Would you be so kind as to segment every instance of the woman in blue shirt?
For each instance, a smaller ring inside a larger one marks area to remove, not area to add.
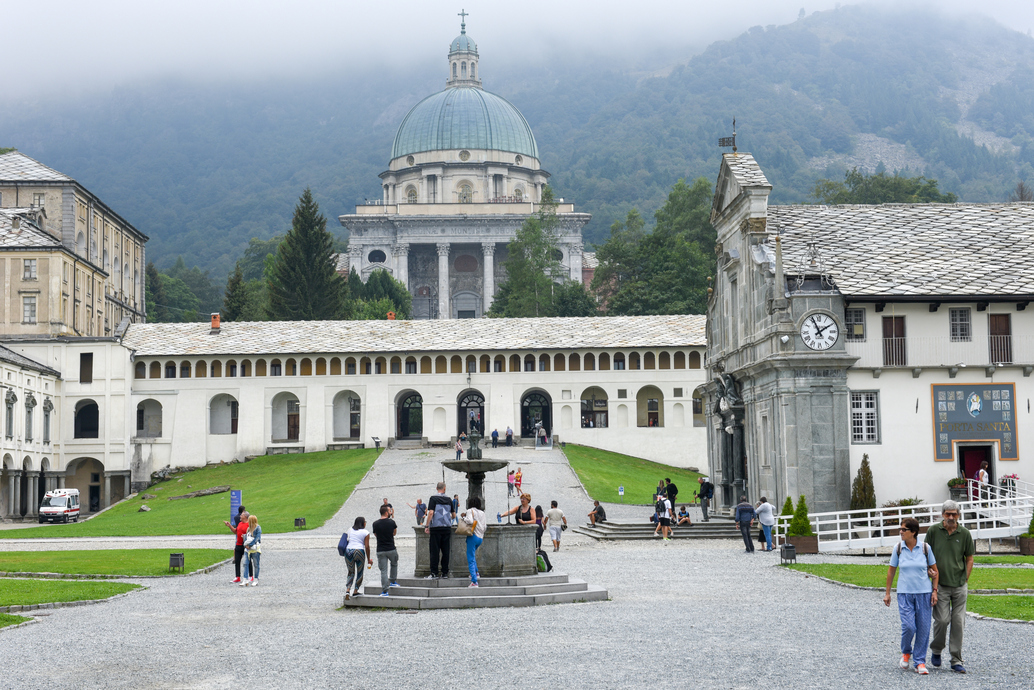
[[[887,577],[884,601],[886,606],[890,606],[892,582],[896,571],[901,570],[897,585],[897,599],[902,628],[900,669],[907,670],[913,660],[916,672],[922,675],[928,674],[925,664],[931,624],[932,606],[936,604],[938,573],[933,551],[924,544],[918,543],[919,525],[915,518],[904,518],[900,528],[901,541],[892,553]]]

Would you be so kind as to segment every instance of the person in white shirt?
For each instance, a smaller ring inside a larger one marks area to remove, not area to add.
[[[479,573],[476,558],[476,552],[483,542],[486,527],[485,514],[481,509],[481,499],[474,497],[467,501],[467,510],[460,514],[459,518],[469,525],[473,526],[473,534],[466,537],[466,543],[468,566],[471,579],[470,587],[479,587]]]
[[[761,497],[760,501],[755,508],[756,515],[762,527],[766,542],[766,551],[773,551],[772,536],[772,529],[776,523],[775,516],[774,506],[767,502],[767,497]]]
[[[362,517],[357,517],[351,529],[347,530],[338,546],[339,553],[346,558],[348,576],[346,582],[345,601],[350,598],[350,590],[354,590],[351,597],[360,597],[364,574],[363,561],[367,559],[369,567],[372,567],[372,555],[369,548],[369,531],[365,529],[367,521]]]
[[[551,509],[546,512],[544,523],[547,527],[554,546],[553,552],[559,551],[562,530],[566,527],[567,521],[563,511],[558,508],[558,502],[554,500],[551,503]]]

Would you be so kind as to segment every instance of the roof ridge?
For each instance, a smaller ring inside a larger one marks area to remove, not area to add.
[[[75,181],[74,179],[66,174],[48,166],[33,158],[17,150],[4,154],[0,154],[0,163],[2,163],[5,158],[16,156],[25,159],[35,165],[48,171],[69,181]]]

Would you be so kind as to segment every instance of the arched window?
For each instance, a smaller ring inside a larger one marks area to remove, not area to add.
[[[591,371],[595,370],[595,356],[591,353],[586,353],[584,357],[584,371]]]
[[[319,376],[326,375],[327,373],[327,363],[326,359],[321,357],[316,359],[316,365],[315,374]],[[306,375],[304,363],[303,364],[303,375]]]
[[[269,376],[281,376],[283,373],[282,367],[282,363],[279,359],[275,359],[270,362]]]
[[[218,378],[222,377],[223,366],[221,361],[216,360],[211,363],[210,368],[210,376],[213,378]],[[234,360],[231,360],[226,363],[226,376],[236,376],[237,365]]]
[[[638,352],[633,352],[629,354],[628,361],[628,366],[629,370],[640,370],[640,356]]]
[[[86,399],[78,402],[75,407],[74,416],[74,438],[78,439],[85,438],[99,438],[99,409],[97,403],[92,400]]]
[[[386,260],[386,255],[384,251],[380,250],[372,250],[368,255],[368,261],[371,263],[384,263]]]
[[[158,362],[151,362],[150,367],[149,378],[155,379],[156,378],[161,378],[161,364]]]
[[[465,79],[467,76],[467,63],[462,61],[461,66],[461,77]]]
[[[457,63],[453,62],[455,63],[452,63],[452,77],[455,78],[457,77]]]
[[[255,368],[255,377],[263,377],[267,376],[267,364],[264,359],[260,359],[256,361]]]
[[[470,73],[471,79],[475,79],[476,77],[476,63],[472,62],[471,61],[470,68]]]
[[[554,356],[554,365],[553,367],[554,371],[566,371],[566,359],[565,355],[559,353]]]
[[[311,376],[313,372],[312,371],[312,363],[311,359],[307,358],[303,358],[301,361],[300,374],[302,376]]]
[[[506,372],[506,359],[504,355],[496,355],[493,364],[493,370],[496,372]]]
[[[701,359],[699,351],[694,350],[690,352],[689,357],[689,369],[701,369]]]
[[[510,358],[509,372],[517,372],[521,371],[521,359],[519,355],[514,354]]]
[[[330,375],[342,375],[342,363],[340,358],[335,357],[330,359]]]
[[[655,358],[654,353],[649,351],[644,354],[643,361],[643,368],[646,370],[651,370],[655,369]]]
[[[525,355],[524,364],[524,371],[529,372],[535,372],[535,358],[532,354]]]
[[[579,353],[572,353],[569,358],[569,371],[581,371],[581,359]]]
[[[608,353],[601,353],[599,356],[598,366],[599,370],[610,370],[610,357]]]
[[[660,353],[659,358],[659,369],[666,370],[671,368],[670,363],[670,356],[668,352],[665,351]]]
[[[365,375],[369,375],[373,373],[373,368],[372,361],[367,357],[363,357],[360,361],[360,365],[359,369],[360,373]]]
[[[146,379],[146,365],[142,362],[137,362],[134,367],[134,379]]]
[[[136,436],[139,438],[160,438],[162,435],[162,407],[160,403],[152,399],[148,399],[138,403],[136,414]]]
[[[613,359],[613,366],[614,370],[625,370],[625,355],[620,352],[614,354]]]
[[[215,435],[238,434],[238,417],[239,409],[238,402],[233,396],[226,394],[219,394],[212,398],[210,404],[210,414],[209,433]]]
[[[432,359],[428,356],[423,356],[420,361],[420,374],[429,374],[433,373],[433,364]]]
[[[395,356],[390,359],[390,374],[400,374],[402,366],[401,357]]]
[[[207,363],[201,359],[200,361],[196,362],[194,368],[194,374],[195,378],[203,378],[207,376],[208,370]]]
[[[410,374],[417,374],[418,370],[418,364],[416,358],[412,356],[408,356],[405,362],[405,373]]]
[[[165,368],[165,378],[176,378],[176,364],[173,362],[167,362]]]
[[[411,204],[417,203],[417,192],[415,188],[409,187],[406,192],[407,202]]]
[[[459,189],[459,203],[472,203],[473,199],[473,190],[470,184],[462,184]]]
[[[468,355],[466,358],[466,373],[477,373],[477,358],[473,355]]]
[[[435,373],[448,373],[447,360],[445,356],[437,356],[435,360]]]
[[[450,365],[450,369],[451,373],[462,373],[462,357],[455,355],[451,357]]]
[[[345,371],[346,375],[353,375],[357,374],[357,363],[356,359],[352,357],[348,357],[345,361]]]
[[[482,355],[479,360],[479,369],[481,373],[487,373],[491,372],[491,358],[487,355]]]
[[[295,359],[288,359],[285,363],[285,375],[290,376],[297,376],[299,372],[298,371],[298,365]]]
[[[539,358],[539,371],[550,371],[550,357],[546,354],[542,354]]]
[[[251,364],[249,360],[242,360],[240,364],[240,369],[239,369],[241,377],[247,377],[251,376]]]
[[[637,427],[664,427],[663,403],[663,396],[660,390],[655,386],[644,386],[637,394]]]
[[[377,357],[374,362],[374,370],[375,374],[387,374],[387,360],[383,357]]]
[[[681,351],[677,351],[674,356],[674,369],[686,369],[686,360],[685,353]]]
[[[608,428],[608,397],[606,392],[601,388],[595,386],[586,389],[581,396],[581,428]]]
[[[180,364],[180,378],[191,378],[191,366],[189,362],[185,361]]]

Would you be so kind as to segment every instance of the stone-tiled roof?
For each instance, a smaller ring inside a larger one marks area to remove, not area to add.
[[[875,296],[990,296],[1034,294],[1034,203],[1004,203],[996,204],[905,204],[826,206],[769,206],[767,229],[782,236],[784,271],[790,274],[807,250],[807,243],[813,241],[844,295]]]
[[[740,187],[771,186],[765,175],[751,153],[738,153],[723,153],[723,158]]]
[[[34,209],[2,208],[0,212],[0,248],[61,248],[61,244],[56,238],[39,228],[34,219],[38,212]],[[14,228],[17,219],[18,228]]]
[[[0,155],[0,182],[13,181],[22,182],[26,181],[71,182],[72,178],[44,165],[20,152],[15,151]]]
[[[705,317],[701,315],[667,316],[387,321],[233,322],[224,322],[218,334],[211,334],[209,323],[167,324],[132,324],[122,342],[139,356],[242,355],[271,355],[276,354],[459,351],[487,352],[492,351],[612,348],[700,347],[705,345]]]
[[[20,367],[51,375],[56,377],[60,377],[60,373],[53,369],[20,354],[0,344],[0,361]]]

